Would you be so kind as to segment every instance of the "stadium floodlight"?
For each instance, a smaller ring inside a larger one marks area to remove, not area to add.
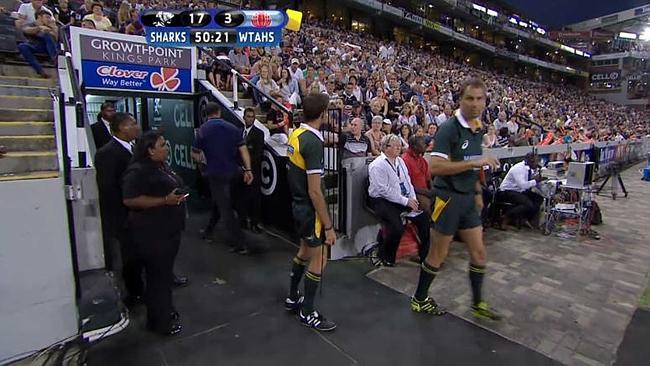
[[[580,50],[576,50],[575,53],[580,56],[584,56],[584,53],[581,51]]]
[[[430,8],[434,8],[434,5],[431,3],[429,3],[428,6]]]
[[[521,22],[520,20],[518,24],[523,27],[526,28],[530,27],[529,26],[526,22],[522,21]]]
[[[585,57],[590,58],[591,58],[591,54],[587,53],[588,52],[583,52]]]
[[[472,4],[474,9],[477,10],[478,10],[485,13],[487,10],[486,8],[480,5],[474,4]]]
[[[518,24],[518,20],[516,18],[512,17],[510,17],[509,20],[509,22],[515,24],[515,25]]]
[[[575,53],[575,49],[571,47],[564,45],[560,45],[560,49],[561,49],[568,52],[573,53]]]
[[[650,39],[650,27],[646,27],[643,32],[639,35],[639,39],[645,41],[649,41]]]
[[[495,11],[491,9],[487,9],[487,14],[490,16],[496,17],[498,16],[498,12]]]
[[[637,39],[637,35],[634,33],[624,32],[620,32],[619,34],[619,38],[628,39]]]
[[[543,29],[538,27],[536,30],[539,34],[544,35],[546,34],[546,31]]]

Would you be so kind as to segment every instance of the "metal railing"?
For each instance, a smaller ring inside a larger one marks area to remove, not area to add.
[[[212,55],[206,47],[197,47],[200,51],[208,56],[212,61],[216,62],[231,73],[233,78],[232,87],[232,97],[235,110],[239,108],[238,101],[238,81],[240,81],[253,89],[256,93],[260,94],[286,114],[291,116],[291,111],[267,93],[262,90],[226,62]]]
[[[72,55],[70,39],[68,32],[70,25],[65,25],[59,28],[59,39],[61,48],[64,54],[65,63],[72,89],[73,97],[65,101],[66,105],[75,105],[76,122],[77,128],[83,128],[88,142],[86,145],[88,151],[78,151],[79,167],[88,167],[87,154],[94,158],[96,147],[93,142],[92,134],[89,123],[87,118],[85,98],[77,75],[75,71],[72,59]],[[65,123],[65,116],[62,115],[62,123]]]
[[[345,174],[342,169],[341,163],[342,151],[341,139],[342,135],[342,109],[328,109],[327,116],[327,120],[323,125],[324,134],[327,142],[324,146],[324,181],[325,197],[328,211],[336,232],[345,232],[346,213],[345,208],[346,197]]]

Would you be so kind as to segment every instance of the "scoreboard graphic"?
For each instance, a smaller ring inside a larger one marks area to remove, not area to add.
[[[273,10],[229,10],[209,9],[207,10],[157,10],[144,12],[141,16],[141,23],[145,26],[147,43],[155,46],[172,47],[202,46],[213,47],[241,47],[245,46],[262,47],[273,47],[278,46],[282,38],[282,32],[284,28],[295,31],[299,30],[302,18],[302,13],[289,9],[285,11]]]

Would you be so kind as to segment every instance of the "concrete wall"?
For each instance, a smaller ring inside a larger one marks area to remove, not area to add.
[[[40,180],[0,182],[0,287],[0,361],[43,348],[58,341],[75,335],[78,331],[78,325],[70,247],[62,178]]]

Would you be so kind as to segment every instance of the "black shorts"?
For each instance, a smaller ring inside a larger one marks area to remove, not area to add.
[[[459,230],[471,229],[482,225],[480,215],[476,208],[475,197],[473,192],[469,193],[458,193],[436,188],[434,191],[434,200],[431,217],[432,223],[432,228],[443,235],[453,235]]]
[[[296,230],[300,238],[310,247],[318,247],[324,244],[324,228],[313,207],[309,204],[296,204],[295,202],[292,206],[292,211],[295,223],[296,223]]]

